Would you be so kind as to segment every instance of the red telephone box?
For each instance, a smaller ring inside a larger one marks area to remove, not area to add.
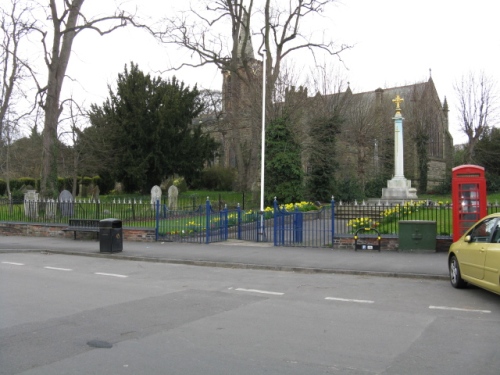
[[[487,215],[487,206],[486,185],[485,172],[483,167],[474,165],[461,165],[452,169],[452,192],[453,214],[453,241],[457,241],[473,224],[482,218]]]

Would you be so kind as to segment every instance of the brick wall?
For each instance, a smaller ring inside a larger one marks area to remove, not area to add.
[[[381,242],[381,248],[384,250],[393,250],[397,251],[399,248],[399,239],[397,235],[382,235]],[[336,237],[334,241],[334,247],[341,249],[353,249],[355,242],[353,236],[343,236],[339,237]],[[436,252],[447,252],[449,248],[452,243],[452,238],[444,237],[437,237],[436,242]],[[376,238],[366,237],[366,242],[370,244],[377,244]]]
[[[64,231],[62,230],[68,226],[61,224],[38,224],[16,223],[8,223],[0,222],[0,235],[9,236],[21,236],[44,237],[74,238],[74,233],[71,231]],[[155,240],[155,233],[154,229],[133,228],[122,228],[124,240],[131,241],[151,242]],[[97,233],[87,232],[76,232],[76,239],[97,239]]]

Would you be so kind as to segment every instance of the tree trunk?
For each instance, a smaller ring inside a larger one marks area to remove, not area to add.
[[[80,10],[84,0],[74,0],[68,5],[67,16],[59,17],[56,6],[56,0],[50,0],[50,5],[54,30],[52,49],[50,59],[46,56],[48,68],[47,99],[44,107],[45,113],[45,121],[43,135],[42,170],[41,192],[43,197],[57,198],[58,191],[57,184],[57,176],[58,144],[57,133],[59,117],[61,112],[60,101],[60,97],[62,86],[71,54],[72,44],[76,34],[75,30]]]

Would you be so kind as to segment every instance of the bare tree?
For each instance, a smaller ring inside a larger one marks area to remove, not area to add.
[[[29,102],[27,92],[23,89],[22,84],[29,77],[34,78],[29,62],[21,54],[21,44],[25,42],[29,34],[33,31],[32,26],[34,22],[25,21],[25,16],[30,13],[33,8],[30,4],[23,3],[18,0],[11,0],[0,6],[0,35],[1,39],[0,54],[0,73],[1,77],[0,88],[0,169],[6,181],[7,191],[8,196],[11,197],[10,181],[12,173],[12,154],[11,146],[20,133],[20,128],[23,121],[28,118],[37,105]]]
[[[82,134],[82,130],[88,122],[88,117],[85,112],[77,102],[72,98],[67,101],[69,104],[69,112],[68,116],[59,122],[69,122],[69,130],[60,134],[60,137],[64,136],[69,137],[69,142],[72,146],[70,149],[71,159],[68,163],[70,167],[69,169],[72,177],[72,194],[75,198],[77,190],[78,175],[81,169],[81,163],[85,161],[86,152],[84,148],[80,146],[79,142]]]
[[[240,188],[246,188],[257,179],[258,152],[262,96],[262,74],[266,75],[266,115],[271,114],[273,92],[285,58],[295,52],[307,50],[314,55],[315,51],[322,51],[332,56],[338,56],[347,46],[337,46],[330,40],[318,40],[304,31],[304,21],[319,16],[323,9],[335,0],[296,0],[288,2],[273,2],[266,0],[261,9],[256,9],[254,0],[237,0],[225,0],[209,1],[205,0],[197,9],[191,7],[188,12],[179,14],[165,20],[165,29],[155,34],[162,42],[175,45],[190,52],[195,59],[173,67],[174,70],[187,66],[196,67],[213,64],[231,78],[226,80],[225,96],[232,95],[232,106],[225,105],[227,122],[231,128],[231,136],[234,141],[234,152],[239,171],[238,175]],[[266,62],[266,72],[262,72],[261,62],[255,59],[251,39],[253,21],[260,22],[256,28],[260,36],[258,53]]]
[[[80,11],[85,0],[50,0],[48,5],[44,8],[47,13],[47,17],[51,22],[50,32],[39,24],[37,28],[41,35],[45,61],[48,71],[47,85],[40,89],[41,105],[45,112],[45,121],[43,135],[43,163],[41,187],[42,194],[46,196],[57,196],[57,143],[59,118],[63,110],[63,106],[60,96],[70,58],[75,37],[84,30],[91,30],[103,35],[108,34],[131,23],[135,27],[147,27],[136,23],[135,16],[119,9],[110,15],[96,18],[88,17]],[[47,39],[52,35],[52,41]]]
[[[251,22],[254,9],[254,0],[247,0],[244,7],[244,0],[227,0],[209,1],[205,0],[207,13],[203,14],[192,8],[186,17],[184,13],[165,20],[166,26],[164,30],[155,34],[165,43],[174,44],[188,50],[197,58],[197,62],[184,62],[172,69],[179,69],[185,66],[198,67],[209,64],[215,65],[222,70],[228,70],[237,75],[247,84],[253,83],[248,79],[255,68],[248,48],[251,41],[247,39],[240,40],[241,34],[252,35]],[[321,13],[328,4],[336,2],[333,0],[295,0],[281,7],[281,3],[266,0],[263,9],[259,9],[255,12],[263,15],[262,24],[259,28],[261,37],[259,49],[259,54],[267,58],[267,78],[268,86],[272,89],[279,76],[282,63],[286,56],[305,49],[313,53],[317,50],[321,50],[333,56],[339,56],[340,52],[351,47],[344,45],[338,46],[331,40],[311,41],[311,36],[303,32],[303,24],[306,19]],[[227,41],[219,31],[219,24],[229,25],[231,32],[231,39]],[[245,32],[241,33],[242,28]]]
[[[1,36],[0,59],[0,72],[1,76],[0,95],[0,145],[8,118],[10,117],[10,123],[18,123],[14,118],[22,117],[17,114],[21,112],[25,114],[32,112],[33,107],[24,102],[23,98],[25,95],[19,84],[27,78],[25,72],[29,75],[31,71],[28,62],[21,57],[20,46],[22,42],[32,30],[33,23],[29,24],[24,19],[26,14],[31,11],[31,7],[22,4],[15,0],[10,0],[9,5],[5,4],[0,7],[0,32]],[[18,107],[22,107],[21,102],[26,108],[15,108]],[[12,104],[15,98],[15,105]]]
[[[205,89],[200,91],[199,97],[203,104],[204,108],[200,115],[203,116],[212,116],[218,119],[222,116],[222,94],[220,90],[211,90]]]
[[[483,72],[477,73],[470,72],[468,75],[462,77],[461,81],[455,83],[455,90],[458,97],[458,111],[461,130],[466,135],[468,140],[465,146],[465,163],[473,163],[475,158],[475,148],[481,137],[493,124],[496,119],[496,111],[495,102],[497,98],[496,87],[496,82]]]
[[[364,194],[367,181],[380,173],[376,160],[374,156],[377,139],[378,124],[375,113],[376,109],[369,97],[362,95],[356,95],[349,97],[346,94],[346,99],[344,103],[345,108],[342,113],[345,120],[342,128],[343,138],[342,147],[345,151],[344,155],[354,154],[353,160],[355,161],[352,171],[358,180],[362,191]],[[346,158],[346,162],[345,169],[349,169],[348,167],[350,158]]]
[[[11,147],[14,136],[17,132],[17,128],[16,124],[12,124],[7,120],[3,129],[2,144],[0,144],[0,170],[5,178],[6,186],[6,192],[9,199],[11,203],[12,194],[10,185],[11,175]]]

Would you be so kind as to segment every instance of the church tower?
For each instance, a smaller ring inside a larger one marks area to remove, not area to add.
[[[262,106],[256,104],[261,101],[262,62],[255,59],[250,30],[250,21],[248,13],[244,8],[237,39],[232,41],[234,54],[228,62],[227,69],[222,70],[223,79],[222,92],[222,108],[224,116],[224,123],[221,127],[221,133],[224,140],[222,147],[222,156],[221,160],[223,166],[237,169],[237,188],[248,191],[258,178],[260,139],[259,133],[261,128],[260,115],[257,110]]]
[[[234,102],[242,99],[242,82],[236,82],[242,80],[236,75],[243,75],[248,79],[252,79],[244,73],[244,61],[251,67],[253,74],[257,74],[259,70],[262,70],[260,61],[255,60],[254,52],[249,27],[249,16],[247,11],[243,8],[243,17],[239,28],[238,37],[238,41],[235,59],[236,65],[235,69],[238,70],[238,74],[227,69],[222,71],[223,78],[222,97],[223,112],[227,113],[234,109],[237,104]]]

